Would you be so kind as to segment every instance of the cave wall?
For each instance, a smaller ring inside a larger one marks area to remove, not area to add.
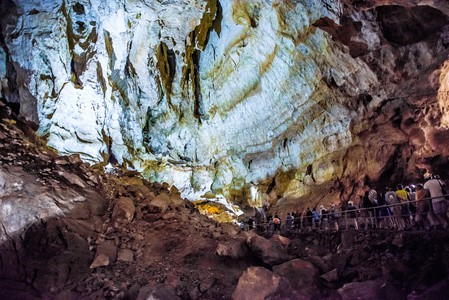
[[[19,103],[21,116],[39,124],[38,133],[62,154],[79,153],[84,160],[94,164],[116,160],[140,171],[149,179],[175,184],[191,201],[205,196],[242,205],[267,203],[293,209],[298,205],[353,199],[368,185],[379,186],[418,179],[426,169],[446,175],[449,114],[447,105],[449,22],[449,5],[442,1],[317,1],[201,0],[104,2],[100,1],[20,1],[2,0],[1,21],[0,73],[3,97],[12,105]]]

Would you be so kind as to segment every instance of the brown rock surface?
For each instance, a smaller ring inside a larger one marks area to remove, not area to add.
[[[264,268],[260,267],[250,267],[244,272],[240,278],[236,289],[233,294],[233,299],[238,300],[256,300],[269,299],[271,298],[276,299],[276,298],[283,288],[286,288],[285,280],[279,276],[275,275],[270,271]]]
[[[221,241],[218,243],[216,251],[219,256],[229,257],[235,259],[243,258],[248,255],[248,250],[245,239],[239,238],[232,238],[225,241]]]
[[[315,289],[314,284],[315,280],[314,279],[318,274],[318,270],[310,263],[306,261],[299,259],[295,259],[277,266],[273,267],[273,274],[284,277],[289,280],[291,287],[296,290],[301,291],[305,295],[313,295]]]
[[[113,210],[112,216],[112,220],[115,222],[122,223],[128,223],[132,221],[134,217],[135,211],[135,207],[133,202],[132,199],[126,197],[122,197],[117,200]]]
[[[270,266],[278,265],[289,260],[290,258],[283,246],[279,241],[275,241],[269,240],[257,235],[253,235],[247,239],[247,243],[251,251],[255,256],[259,258],[266,264]]]

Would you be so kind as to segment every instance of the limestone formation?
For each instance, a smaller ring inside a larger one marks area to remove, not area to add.
[[[307,1],[215,0],[137,1],[70,1],[54,0],[41,2],[5,0],[1,2],[0,68],[1,96],[18,109],[22,116],[39,124],[38,133],[61,154],[78,153],[85,162],[119,163],[143,173],[147,179],[174,184],[185,198],[193,200],[208,198],[219,201],[235,211],[232,203],[242,205],[277,205],[276,210],[287,211],[301,205],[355,199],[364,186],[416,180],[427,170],[447,175],[448,118],[447,91],[447,59],[449,52],[449,4],[443,1]]]

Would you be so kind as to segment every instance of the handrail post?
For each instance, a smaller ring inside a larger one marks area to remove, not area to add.
[[[345,213],[345,226],[346,230],[348,230],[348,226],[347,215],[347,210]]]
[[[378,228],[377,219],[376,208],[373,208],[373,212],[374,218],[375,228],[377,229]]]

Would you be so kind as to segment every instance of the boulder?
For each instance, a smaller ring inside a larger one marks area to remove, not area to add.
[[[223,223],[222,226],[223,230],[223,234],[227,234],[231,236],[237,235],[238,234],[240,229],[235,225],[231,223]]]
[[[233,238],[230,239],[225,241],[220,241],[216,249],[216,253],[220,256],[229,257],[234,259],[238,259],[244,257],[248,254],[248,250],[246,245],[245,240]]]
[[[338,293],[339,293],[343,300],[361,299],[368,300],[384,299],[388,300],[389,299],[393,300],[396,299],[406,299],[406,294],[404,292],[390,284],[389,284],[387,279],[380,279],[361,282],[352,282],[345,284],[342,288],[338,289]],[[431,298],[424,298],[427,299],[433,299]]]
[[[290,297],[293,295],[284,295],[290,291],[289,283],[286,279],[274,274],[270,271],[262,267],[251,267],[244,271],[239,279],[238,284],[233,294],[233,300],[254,300],[271,298],[274,299],[295,299]]]
[[[294,260],[284,263],[278,266],[273,267],[273,274],[284,277],[290,282],[292,289],[299,291],[303,294],[312,295],[315,289],[314,284],[314,279],[318,274],[318,270],[309,262],[305,261],[301,259],[294,259]]]
[[[114,240],[107,240],[97,246],[97,252],[96,256],[103,255],[104,255],[108,256],[109,260],[109,261],[114,262],[117,258],[117,247],[115,244]]]
[[[333,268],[337,268],[338,273],[341,274],[344,270],[346,266],[348,258],[348,256],[345,252],[341,252],[333,255],[332,258],[331,263],[332,261],[332,266]]]
[[[286,248],[291,244],[291,240],[289,238],[276,234],[269,239],[278,242],[279,242]]]
[[[289,253],[293,256],[298,258],[301,257],[305,257],[307,256],[307,252],[305,251],[306,247],[305,243],[303,240],[299,239],[293,239],[288,247],[288,253]]]
[[[189,293],[189,298],[190,296],[191,300],[195,300],[199,299],[199,295],[200,293],[198,287],[194,287]]]
[[[357,232],[352,231],[350,230],[346,231],[342,231],[341,236],[341,244],[343,249],[349,249],[354,245]]]
[[[86,188],[86,185],[84,181],[79,177],[76,174],[63,171],[61,171],[57,173],[70,183],[70,184],[75,185],[76,185],[82,188]]]
[[[170,211],[166,213],[162,216],[162,219],[167,220],[169,220],[175,218],[176,215],[174,211]]]
[[[118,252],[118,256],[117,260],[119,261],[128,262],[133,262],[134,260],[134,258],[133,251],[128,249],[123,249]]]
[[[402,247],[403,245],[403,234],[401,233],[397,233],[399,234],[396,234],[392,242],[390,243],[393,245],[398,247]]]
[[[325,273],[329,271],[329,267],[328,266],[324,261],[323,259],[318,256],[312,255],[307,258],[307,260],[315,266],[319,270],[321,274]]]
[[[337,269],[334,269],[320,276],[322,278],[328,282],[337,281],[339,278],[338,274]]]
[[[409,300],[416,300],[437,299],[447,299],[447,298],[449,294],[449,279],[445,279],[437,283],[419,295],[415,292],[416,293],[412,293],[406,298]]]
[[[164,193],[162,193],[158,195],[152,200],[151,200],[148,206],[148,212],[151,213],[156,213],[161,214],[165,212],[169,207],[170,202],[170,198],[168,194]]]
[[[203,279],[200,284],[199,287],[199,291],[203,293],[207,292],[215,283],[216,282],[216,278],[214,277],[208,277],[204,279]]]
[[[172,197],[176,197],[180,198],[181,197],[181,193],[179,191],[176,187],[177,186],[172,185],[174,186],[171,186],[169,193],[170,196]]]
[[[109,258],[108,256],[104,254],[101,254],[96,256],[90,267],[91,269],[103,266],[108,266],[110,262]]]
[[[142,183],[143,184],[133,184],[126,186],[127,191],[137,196],[138,195],[146,196],[150,194],[151,192],[151,190]]]
[[[147,299],[156,300],[166,300],[168,299],[175,300],[182,299],[177,296],[175,290],[167,286],[157,286],[155,287],[151,285],[148,285],[141,288],[137,297],[137,300],[149,300]]]
[[[120,197],[117,201],[114,207],[112,215],[112,219],[114,222],[123,223],[128,223],[132,221],[134,217],[135,211],[135,207],[133,202],[130,198],[124,197]]]
[[[289,260],[290,258],[283,246],[279,241],[268,240],[262,237],[257,235],[253,235],[247,239],[247,243],[253,254],[257,257],[261,259],[264,263],[268,265],[273,266],[280,264]]]

